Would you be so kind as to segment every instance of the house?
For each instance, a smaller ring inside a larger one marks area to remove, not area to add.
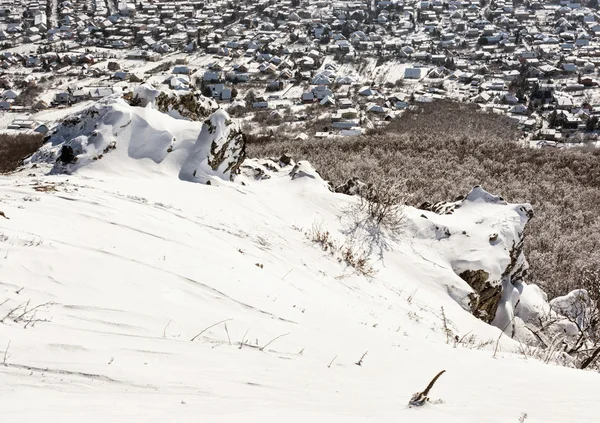
[[[113,79],[123,80],[127,80],[129,75],[128,72],[120,70],[118,71],[116,71],[113,75]]]
[[[48,108],[49,106],[47,102],[43,100],[38,100],[32,107],[32,109],[37,110],[44,110]]]
[[[19,94],[15,91],[11,89],[5,89],[0,96],[2,98],[6,100],[13,100],[18,97]]]
[[[573,108],[573,103],[571,99],[567,97],[558,96],[560,97],[556,97],[556,100],[557,108],[563,110],[569,110]]]
[[[528,111],[527,107],[521,104],[519,104],[512,106],[509,110],[508,109],[509,113],[522,114],[527,114],[527,110]]]
[[[178,74],[189,75],[191,72],[189,67],[184,65],[178,65],[180,66],[175,66],[172,71],[172,74]]]
[[[215,84],[213,85],[209,85],[210,90],[211,88],[213,98],[217,98],[224,101],[228,101],[232,99],[232,89],[228,87],[227,87],[223,84]]]
[[[206,82],[216,82],[221,81],[221,73],[217,71],[206,71],[203,76],[203,80]]]
[[[58,104],[66,104],[70,102],[70,94],[67,92],[58,92],[60,93],[56,93],[54,97],[54,102]]]
[[[22,119],[14,119],[11,126],[12,127],[16,129],[33,129],[36,123],[32,120]]]
[[[366,111],[372,113],[377,113],[382,114],[387,112],[388,110],[382,106],[372,103],[368,105],[367,106]]]
[[[425,70],[422,68],[406,68],[404,72],[404,79],[421,79],[422,76],[422,72]]]
[[[320,101],[320,105],[325,106],[334,106],[335,104],[335,99],[331,96],[326,96]]]
[[[113,88],[109,87],[100,87],[90,91],[90,97],[93,99],[99,99],[115,94],[115,92]]]
[[[347,98],[343,98],[339,100],[338,101],[338,105],[340,109],[347,109],[353,107],[353,101]]]
[[[41,124],[34,129],[34,132],[44,135],[48,133],[50,129],[49,128],[46,124]]]
[[[304,92],[301,97],[302,102],[305,103],[312,103],[315,101],[315,97],[312,91],[308,92]]]
[[[318,86],[313,89],[313,93],[317,100],[321,100],[325,98],[326,97],[333,96],[333,92],[328,88],[325,86],[322,85]]]
[[[378,91],[370,87],[366,86],[360,88],[358,92],[359,95],[364,96],[376,96],[379,94]]]

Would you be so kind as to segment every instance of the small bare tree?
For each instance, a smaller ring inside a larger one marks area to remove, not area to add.
[[[382,259],[384,251],[389,250],[389,240],[400,234],[406,220],[406,216],[403,209],[406,199],[402,185],[390,178],[384,178],[375,185],[368,185],[359,191],[359,200],[347,209],[344,217],[347,221],[347,227],[343,232],[348,236],[348,240],[360,250],[364,251],[369,255],[375,250]]]
[[[359,210],[377,226],[384,227],[390,230],[395,231],[401,229],[405,220],[405,216],[402,208],[405,202],[404,191],[402,185],[397,182],[390,179],[386,179],[381,181],[375,185],[370,185],[365,189],[360,197]]]

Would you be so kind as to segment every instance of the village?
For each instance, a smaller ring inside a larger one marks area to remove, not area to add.
[[[535,145],[550,146],[596,140],[600,113],[600,93],[596,68],[600,60],[600,17],[596,0],[542,2],[534,0],[429,1],[391,0],[344,1],[308,0],[187,1],[41,0],[0,1],[0,130],[47,132],[63,118],[97,100],[114,95],[130,96],[142,84],[173,96],[208,97],[242,123],[245,132],[266,136],[291,136],[298,138],[362,135],[381,126],[414,104],[444,100],[467,102],[512,118]]]

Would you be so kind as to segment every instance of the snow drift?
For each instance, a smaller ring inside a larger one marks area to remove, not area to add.
[[[88,168],[114,174],[166,174],[179,177],[185,180],[205,183],[213,179],[233,180],[245,156],[243,136],[237,125],[230,120],[226,112],[220,109],[214,112],[202,123],[174,118],[155,109],[151,100],[155,93],[145,89],[143,99],[147,107],[132,107],[122,99],[113,97],[102,101],[65,120],[47,136],[47,143],[28,160],[26,164],[53,164],[52,173],[72,173]]]

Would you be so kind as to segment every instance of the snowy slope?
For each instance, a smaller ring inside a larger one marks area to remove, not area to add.
[[[263,160],[247,161],[235,183],[221,177],[212,185],[190,183],[178,177],[204,129],[201,124],[166,118],[153,109],[110,105],[114,118],[97,121],[102,142],[89,142],[90,133],[78,128],[82,148],[80,161],[65,174],[38,158],[20,173],[0,177],[0,209],[10,219],[0,219],[0,319],[0,356],[10,340],[5,366],[0,366],[2,416],[11,421],[159,421],[245,421],[436,422],[516,422],[523,411],[528,414],[527,422],[595,422],[600,410],[596,400],[600,379],[597,374],[542,364],[519,353],[519,344],[502,335],[496,360],[491,357],[500,331],[469,314],[461,301],[471,290],[456,272],[484,267],[499,281],[508,261],[508,249],[526,222],[524,206],[508,204],[476,188],[451,215],[407,208],[405,227],[399,235],[380,233],[370,261],[377,273],[367,279],[310,239],[314,228],[328,231],[337,244],[347,243],[347,220],[356,198],[330,192],[326,184],[306,161],[294,166]],[[406,408],[409,398],[442,369],[447,370],[430,395],[441,402],[420,408]],[[117,148],[98,160],[89,159],[111,139],[109,122],[115,122]],[[442,306],[449,331],[465,340],[456,348],[443,327]],[[162,153],[170,136],[176,137],[172,153]],[[53,142],[55,150],[71,136]],[[490,243],[490,233],[498,233],[498,241]],[[361,367],[355,364],[367,350]],[[132,123],[119,131],[122,120]]]

